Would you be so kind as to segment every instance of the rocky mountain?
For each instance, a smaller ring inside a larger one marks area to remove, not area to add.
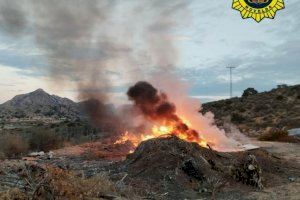
[[[63,118],[78,118],[81,114],[80,109],[78,104],[67,98],[62,98],[58,96],[49,94],[40,88],[36,90],[26,94],[17,95],[12,99],[0,105],[0,118],[25,118],[40,117]]]
[[[235,124],[242,132],[252,136],[258,135],[271,128],[287,129],[298,128],[300,127],[300,85],[290,86],[282,85],[277,88],[267,92],[257,93],[249,93],[240,98],[233,98],[204,104],[202,112],[212,111],[215,115],[218,126],[223,126],[227,122]]]

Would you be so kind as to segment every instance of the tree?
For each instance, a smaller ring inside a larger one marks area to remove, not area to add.
[[[257,90],[256,90],[253,88],[246,88],[248,89],[244,90],[242,97],[246,97],[257,94],[258,93]]]

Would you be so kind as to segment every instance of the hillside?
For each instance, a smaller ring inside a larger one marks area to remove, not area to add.
[[[40,117],[63,118],[77,118],[80,116],[80,112],[79,105],[71,100],[66,98],[62,98],[55,95],[51,95],[42,90],[43,89],[38,89],[34,91],[26,94],[17,95],[12,99],[0,105],[0,118],[6,119],[15,118],[27,118]]]
[[[203,104],[203,113],[210,111],[214,113],[218,125],[222,126],[226,123],[233,123],[244,133],[253,136],[261,134],[268,128],[292,129],[293,128],[300,128],[300,85],[276,88],[270,91],[251,95],[246,97],[235,98]],[[60,119],[58,118],[75,119],[80,118],[84,115],[84,111],[89,101],[77,103],[69,99],[60,97],[55,95],[51,95],[41,89],[38,89],[32,92],[15,96],[14,98],[0,105],[0,119],[27,118],[51,118]]]
[[[300,128],[300,85],[296,85],[292,86],[279,87],[270,91],[251,95],[246,97],[236,98],[207,103],[203,105],[203,113],[210,111],[214,113],[218,125],[223,126],[227,122],[235,124],[242,132],[251,136],[259,135],[272,127],[273,128],[285,129]]]

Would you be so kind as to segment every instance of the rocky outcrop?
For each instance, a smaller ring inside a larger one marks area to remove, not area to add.
[[[0,105],[0,118],[8,119],[13,118],[29,118],[40,117],[44,118],[46,117],[51,118],[49,117],[56,118],[68,118],[72,119],[81,117],[80,109],[78,104],[69,99],[60,97],[55,95],[51,95],[42,90],[43,89],[38,89],[34,91],[26,94],[17,95],[12,99]]]

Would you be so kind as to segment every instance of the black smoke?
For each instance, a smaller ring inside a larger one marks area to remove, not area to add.
[[[158,122],[164,125],[171,125],[175,128],[172,134],[176,135],[184,133],[190,141],[199,141],[199,135],[197,131],[192,129],[186,124],[182,120],[176,113],[176,107],[174,103],[170,102],[167,96],[164,92],[160,92],[149,83],[148,82],[140,81],[133,86],[129,88],[127,94],[130,100],[134,102],[134,106],[140,110],[146,119],[153,122]]]
[[[166,94],[162,92],[160,92],[149,83],[148,82],[140,81],[141,82],[137,82],[134,86],[130,87],[127,93],[128,96],[142,112],[146,117],[151,119],[154,120],[162,120],[167,119],[178,120],[178,118],[175,113],[176,112],[176,108],[174,104],[170,102],[169,101]]]
[[[174,67],[179,56],[173,39],[169,37],[178,24],[183,24],[181,20],[186,18],[187,8],[191,1],[181,0],[142,0],[130,1],[108,0],[23,0],[16,1],[9,0],[0,0],[0,31],[15,39],[17,44],[19,38],[31,38],[47,62],[46,67],[41,67],[37,69],[41,73],[53,80],[53,88],[62,89],[66,88],[78,91],[78,100],[83,101],[89,99],[98,99],[99,104],[88,102],[86,108],[92,121],[98,124],[107,118],[115,120],[103,105],[111,103],[112,98],[108,95],[114,86],[121,83],[115,83],[116,79],[113,75],[117,73],[120,77],[117,81],[129,82],[138,76],[145,77],[145,68],[140,69],[140,65],[149,68],[156,66],[159,70],[163,68],[166,72]],[[172,114],[174,106],[165,104],[158,109],[155,115],[164,115],[168,113]],[[157,99],[149,99],[153,105]],[[126,15],[122,11],[122,7],[126,8]],[[78,88],[72,88],[74,83]],[[136,37],[139,45],[135,42]],[[158,96],[160,102],[162,97]]]

